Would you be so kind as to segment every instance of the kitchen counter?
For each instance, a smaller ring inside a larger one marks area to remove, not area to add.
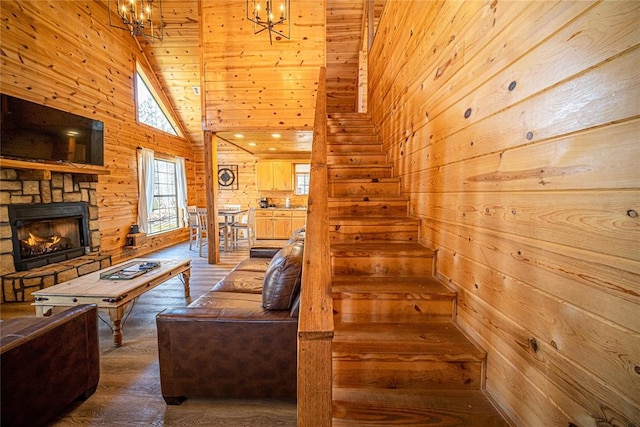
[[[305,211],[307,210],[307,206],[292,206],[288,208],[283,206],[277,206],[275,207],[261,208],[257,208],[256,211],[272,211],[276,210],[283,211],[301,211],[301,210]]]

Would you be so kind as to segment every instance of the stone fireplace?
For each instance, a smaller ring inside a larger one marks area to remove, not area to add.
[[[53,172],[47,170],[15,169],[1,168],[0,173],[0,258],[3,302],[28,299],[30,291],[55,284],[111,264],[109,257],[99,256],[100,238],[96,189],[98,180],[97,175]],[[31,238],[32,249],[25,247],[24,240],[28,245]]]

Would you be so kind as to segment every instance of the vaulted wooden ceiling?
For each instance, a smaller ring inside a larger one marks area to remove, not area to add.
[[[247,0],[163,0],[164,40],[153,44],[142,42],[141,46],[188,136],[196,144],[203,144],[203,128],[216,132],[218,136],[254,154],[304,152],[310,151],[310,133],[312,129],[319,68],[327,64],[328,108],[333,111],[355,111],[358,67],[358,52],[362,45],[363,26],[366,0],[291,0],[291,39],[274,40],[270,46],[268,33],[254,34],[252,23],[246,19]],[[384,0],[376,0],[378,16]],[[237,132],[249,136],[241,139],[234,137]],[[275,132],[282,135],[276,140],[270,135]]]

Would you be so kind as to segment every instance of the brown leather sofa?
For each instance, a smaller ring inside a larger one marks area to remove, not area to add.
[[[80,305],[44,318],[29,317],[9,319],[0,323],[0,341],[1,397],[0,419],[3,426],[38,426],[46,424],[64,409],[76,400],[84,400],[93,394],[97,387],[100,375],[98,330],[97,323],[97,309],[95,305]]]
[[[297,319],[302,266],[303,240],[289,242],[271,258],[249,258],[238,264],[229,274],[214,285],[212,290],[185,307],[167,309],[157,315],[157,329],[161,386],[164,399],[169,404],[179,404],[188,397],[247,398],[295,398],[297,387]]]

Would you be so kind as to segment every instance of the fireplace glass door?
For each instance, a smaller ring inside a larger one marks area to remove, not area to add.
[[[18,237],[20,244],[21,258],[25,259],[65,250],[79,248],[80,242],[79,222],[77,218],[64,218],[58,219],[32,222],[26,225],[18,227]]]

